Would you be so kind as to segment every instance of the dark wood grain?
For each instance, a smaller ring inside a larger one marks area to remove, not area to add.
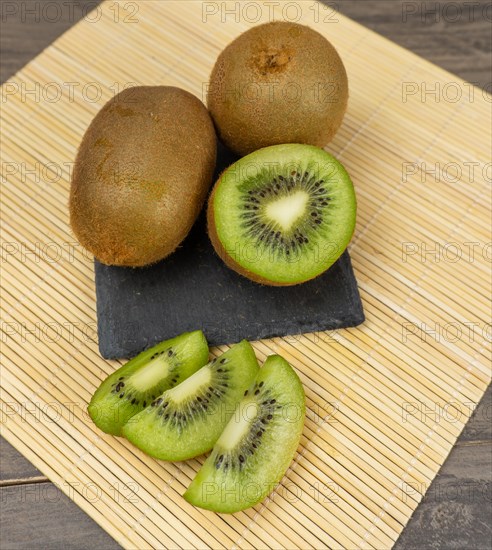
[[[5,550],[25,550],[36,548],[55,550],[84,550],[88,548],[110,550],[121,548],[117,543],[59,489],[53,483],[31,483],[5,487],[0,487],[0,526],[0,549]]]
[[[434,550],[438,549],[485,550],[492,548],[492,438],[491,430],[492,420],[492,385],[488,389],[442,468],[430,486],[425,496],[395,545],[394,550]]]
[[[0,437],[0,486],[4,485],[13,484],[19,480],[28,480],[32,478],[40,479],[42,476],[45,481],[47,478],[25,458],[9,443],[4,439]]]
[[[0,3],[0,22],[1,26],[0,41],[0,79],[2,83],[48,46],[57,38],[98,5],[99,1],[86,0],[3,0]]]
[[[491,512],[492,490],[492,441],[486,441],[473,445],[457,445],[431,485],[424,499],[419,505],[410,522],[395,545],[394,550],[458,549],[463,550],[489,550],[492,546]]]
[[[340,0],[333,2],[325,2],[342,13],[422,57],[476,85],[491,91],[491,50],[492,42],[491,23],[492,11],[489,0],[451,2],[384,0]]]
[[[486,394],[396,545],[396,550],[445,550],[449,549],[480,550],[492,547],[491,517],[492,513],[492,388]],[[398,0],[339,0],[328,3],[346,15],[455,74],[490,91],[491,73],[491,39],[490,22],[482,11],[491,2],[413,2]],[[2,439],[0,447],[0,546],[1,550],[41,548],[119,548],[114,541],[13,448]],[[0,77],[2,83],[77,21],[96,2],[89,0],[2,0],[0,43],[1,68]],[[64,5],[59,19],[53,22],[29,13],[55,3]],[[17,14],[10,16],[4,11],[7,4],[18,6]]]
[[[483,441],[492,441],[492,385],[488,390],[478,406],[473,416],[466,426],[459,439],[458,444],[466,445],[475,442],[479,443]]]

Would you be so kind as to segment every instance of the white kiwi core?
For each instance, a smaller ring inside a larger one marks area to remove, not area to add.
[[[135,389],[140,392],[144,392],[157,384],[161,380],[167,376],[169,372],[169,364],[165,357],[159,356],[137,371],[131,376],[131,382]]]
[[[204,366],[199,370],[180,384],[169,390],[169,395],[175,403],[179,403],[183,401],[191,395],[195,394],[199,388],[210,383],[212,374],[209,366]]]
[[[247,399],[241,402],[220,437],[217,443],[219,445],[226,450],[230,450],[236,447],[244,436],[248,433],[251,424],[257,416],[259,411],[259,406],[255,401]]]
[[[288,231],[298,219],[304,215],[310,197],[308,193],[302,190],[298,190],[290,195],[273,200],[266,206],[266,216],[278,224],[284,231]]]

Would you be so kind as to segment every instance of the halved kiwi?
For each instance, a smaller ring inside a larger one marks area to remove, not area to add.
[[[144,410],[131,418],[122,431],[129,441],[148,454],[156,458],[172,461],[184,460],[201,454],[211,449],[234,412],[237,403],[258,372],[258,363],[251,345],[245,340],[234,346],[220,357],[213,360],[179,385],[161,394]]]
[[[164,391],[175,386],[189,377],[207,362],[209,355],[207,342],[202,331],[193,331],[162,342],[140,354],[128,362],[103,381],[94,394],[88,407],[88,411],[95,424],[104,432],[120,436],[122,426],[134,415],[142,411],[158,396]]]
[[[254,281],[273,286],[294,285],[316,277],[328,269],[345,250],[353,234],[356,216],[356,200],[352,182],[344,167],[331,155],[319,148],[310,145],[284,144],[261,149],[241,159],[224,171],[215,186],[208,205],[208,228],[210,237],[216,251],[229,267]]]
[[[254,382],[246,392],[235,413],[225,428],[209,456],[184,495],[185,499],[194,505],[221,513],[233,513],[252,506],[264,499],[276,486],[285,473],[291,462],[298,446],[303,427],[305,414],[305,397],[302,385],[297,375],[290,365],[282,357],[274,355],[269,357],[265,362]]]

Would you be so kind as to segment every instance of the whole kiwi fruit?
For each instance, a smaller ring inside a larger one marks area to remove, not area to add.
[[[342,60],[330,42],[319,33],[304,25],[285,22],[273,22],[254,27],[242,34],[226,47],[219,56],[211,74],[207,97],[207,103],[221,140],[231,149],[239,154],[244,155],[267,146],[285,143],[302,143],[323,147],[331,140],[340,126],[347,106],[348,96],[348,79]]]
[[[107,103],[93,120],[84,136],[77,155],[73,173],[70,198],[70,221],[74,234],[82,245],[104,264],[137,267],[155,263],[172,253],[187,235],[200,211],[212,181],[216,157],[216,137],[212,121],[205,106],[193,95],[179,88],[162,86],[139,86],[124,90]]]

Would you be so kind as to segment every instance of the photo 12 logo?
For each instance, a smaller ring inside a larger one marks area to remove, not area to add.
[[[202,2],[202,23],[213,21],[224,23],[234,22],[251,24],[268,23],[275,21],[281,21],[295,23],[301,22],[306,23],[337,23],[339,20],[337,16],[338,4],[334,2],[313,2],[306,0],[288,2],[282,1],[208,1]]]
[[[312,83],[306,88],[296,81],[283,82],[277,81],[263,81],[259,80],[245,83],[239,83],[229,89],[222,87],[218,88],[213,86],[208,82],[202,83],[202,101],[207,102],[211,97],[215,101],[225,102],[229,100],[233,101],[238,105],[243,104],[252,105],[261,100],[264,104],[280,102],[290,103],[294,105],[304,100],[319,104],[336,104],[339,100],[340,86],[337,81],[329,82],[325,81]]]
[[[453,82],[445,82],[437,81],[433,82],[423,81],[418,82],[414,81],[402,82],[402,102],[406,103],[413,99],[424,103],[448,103],[455,104],[463,100],[472,103],[478,100],[484,101],[488,103],[492,103],[492,83],[490,82],[485,85],[480,86],[476,83],[459,81]]]
[[[339,500],[338,494],[340,490],[339,485],[331,481],[323,483],[317,481],[308,486],[304,489],[285,478],[281,484],[275,483],[249,481],[244,483],[240,482],[235,483],[205,482],[201,485],[201,499],[205,502],[219,502],[223,503],[228,502],[240,503],[244,501],[252,502],[257,501],[268,494],[270,501],[283,501],[293,504],[303,500],[307,500],[314,499],[317,503],[328,504],[337,504]]]
[[[492,342],[492,323],[485,323],[477,321],[465,321],[461,322],[455,321],[450,321],[446,323],[435,322],[433,325],[426,323],[403,322],[401,330],[401,339],[402,343],[409,343],[418,341],[425,342],[431,341],[452,343],[461,342],[473,343],[475,342],[484,343],[488,343]]]
[[[449,2],[435,1],[430,2],[416,1],[410,1],[402,2],[402,22],[417,21],[422,24],[451,23],[462,22],[462,23],[479,21],[492,22],[492,3],[475,0],[461,2],[453,1]]]
[[[472,183],[482,180],[489,184],[492,183],[492,162],[485,163],[477,161],[466,161],[458,162],[454,161],[444,162],[435,162],[433,163],[422,161],[416,162],[402,162],[402,183],[407,183],[413,181],[418,181],[421,183],[444,183],[452,185],[462,185],[463,182]]]
[[[137,504],[141,500],[137,495],[140,488],[138,484],[132,481],[125,483],[118,481],[102,486],[92,482],[83,483],[75,480],[66,480],[61,483],[48,482],[47,478],[35,478],[32,483],[10,486],[0,493],[0,500],[1,504],[14,503],[40,503],[51,504],[63,502],[66,497],[77,502],[79,497],[90,503],[95,503],[110,496],[115,502],[125,504]]]
[[[454,480],[450,481],[436,477],[433,483],[421,482],[403,482],[401,489],[401,498],[403,502],[411,502],[415,500],[419,501],[421,496],[425,494],[428,500],[436,502],[445,502],[448,506],[453,501],[458,502],[462,505],[468,503],[488,503],[492,502],[492,483],[485,481],[478,481],[474,480],[464,481]],[[445,478],[449,476],[442,476]]]
[[[109,86],[103,85],[95,81],[84,82],[70,81],[59,82],[55,81],[41,83],[37,82],[27,83],[23,81],[21,82],[7,82],[2,86],[1,95],[1,103],[6,103],[15,99],[20,98],[21,103],[33,102],[34,103],[56,103],[63,101],[70,103],[80,102],[80,101],[91,104],[96,104],[108,95],[113,98],[123,91],[137,86],[136,82],[128,82],[124,83],[116,82]],[[131,94],[124,99],[128,102],[131,98]]]
[[[477,406],[477,402],[467,402],[461,403],[455,400],[447,402],[428,402],[414,401],[403,402],[401,407],[402,423],[412,422],[412,418],[424,423],[429,423],[439,424],[443,422],[452,424],[457,423],[465,423],[471,416]],[[487,406],[483,411],[484,420],[492,420],[491,416],[492,408]]]
[[[402,242],[401,254],[403,263],[414,261],[424,264],[429,262],[432,263],[449,263],[454,264],[460,262],[473,263],[478,260],[492,263],[492,242],[427,242],[423,241],[419,242],[409,242]]]
[[[98,23],[103,16],[103,8],[98,1],[87,2],[80,0],[51,0],[46,1],[30,0],[21,1],[17,0],[7,0],[0,3],[0,22],[5,23],[14,20],[24,23],[49,23],[53,24],[63,21],[69,23],[75,23],[81,19],[89,23]],[[138,14],[140,7],[137,1],[117,0],[108,3],[108,9],[114,23],[121,23],[134,24],[139,22]]]

